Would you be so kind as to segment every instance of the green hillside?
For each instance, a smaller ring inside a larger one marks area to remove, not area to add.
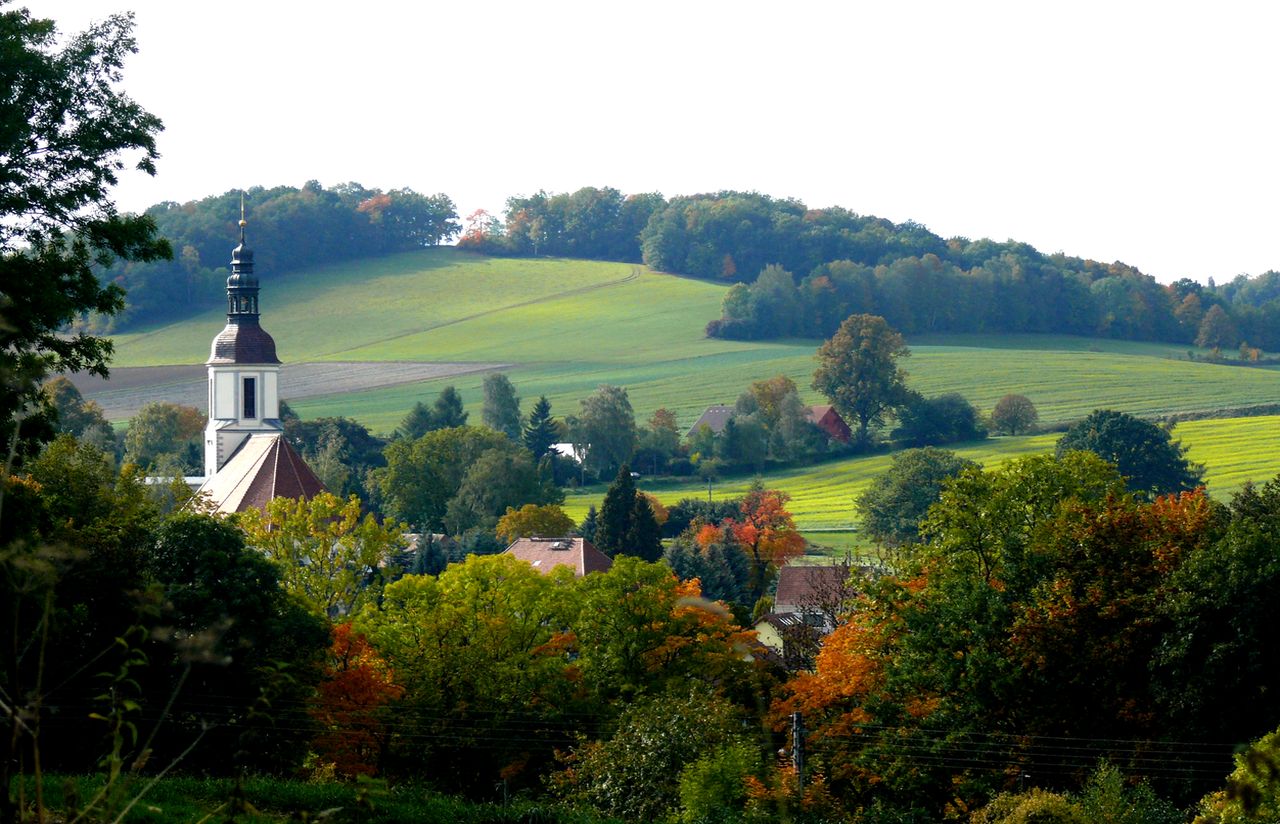
[[[526,403],[545,393],[559,416],[576,410],[577,402],[602,382],[626,386],[641,421],[659,406],[675,410],[682,426],[691,424],[708,404],[731,403],[749,382],[781,373],[791,376],[813,403],[822,399],[808,389],[816,344],[812,341],[748,342],[707,339],[701,329],[716,314],[726,288],[718,284],[654,273],[635,265],[575,260],[489,258],[448,248],[387,257],[357,266],[332,266],[263,283],[263,321],[286,361],[355,361],[372,362],[407,361],[503,364]],[[1280,375],[1276,371],[1187,361],[1184,347],[1056,336],[938,336],[909,340],[913,354],[905,363],[912,387],[928,395],[957,391],[985,410],[1009,391],[1025,394],[1038,405],[1043,424],[1063,423],[1103,406],[1145,415],[1271,403],[1280,400]],[[1280,471],[1280,443],[1274,418],[1188,422],[1177,429],[1196,460],[1206,463],[1211,492],[1224,496],[1249,478],[1268,478]],[[781,472],[769,480],[792,493],[797,520],[809,528],[848,526],[852,498],[889,462],[885,455]],[[431,400],[445,384],[457,386],[474,417],[478,419],[482,373],[353,392],[336,391],[293,403],[304,417],[346,414],[381,432],[393,429],[416,400]],[[220,307],[193,320],[117,338],[116,366],[201,363],[222,320]],[[1053,436],[1002,438],[958,451],[991,467],[1012,455],[1052,448]],[[673,484],[654,488],[664,500],[705,493],[705,486]],[[595,489],[570,499],[576,515],[600,495]],[[746,487],[744,478],[716,491],[729,494]]]
[[[601,382],[627,386],[640,417],[663,405],[689,424],[710,403],[731,402],[750,381],[781,373],[791,376],[814,402],[821,399],[809,390],[815,341],[748,342],[707,339],[702,332],[706,320],[715,316],[726,288],[718,284],[652,273],[639,266],[592,261],[490,258],[450,249],[438,249],[378,259],[358,266],[336,265],[263,283],[263,321],[286,361],[425,361],[503,363],[525,399],[547,393],[557,413],[564,414]],[[1183,349],[1169,346],[1055,336],[949,336],[911,340],[913,355],[906,363],[913,387],[927,394],[958,391],[984,409],[1008,391],[1032,397],[1046,423],[1069,421],[1104,405],[1144,415],[1275,402],[1280,378],[1273,371],[1188,362]],[[393,428],[414,401],[434,396],[445,384],[456,384],[470,407],[478,413],[480,374],[308,399],[295,405],[306,416],[346,414],[382,432]],[[118,367],[201,362],[223,319],[219,306],[196,319],[116,338]]]

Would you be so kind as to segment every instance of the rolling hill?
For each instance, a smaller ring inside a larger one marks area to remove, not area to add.
[[[626,386],[641,422],[658,406],[672,409],[686,426],[710,403],[731,403],[751,381],[783,373],[793,378],[812,403],[821,400],[809,387],[816,341],[730,341],[705,338],[702,327],[717,314],[726,286],[656,273],[636,265],[576,260],[491,258],[451,249],[433,249],[348,265],[326,267],[262,282],[263,325],[272,333],[287,364],[302,364],[291,404],[305,417],[346,414],[381,432],[392,430],[416,400],[431,400],[444,385],[455,384],[477,419],[484,371],[501,364],[527,403],[546,393],[557,415],[567,414],[601,382]],[[1280,401],[1280,375],[1274,370],[1187,361],[1185,347],[1058,336],[931,336],[909,340],[913,356],[905,363],[912,387],[928,395],[957,391],[985,410],[1008,391],[1025,394],[1038,405],[1043,424],[1062,424],[1102,406],[1147,415],[1265,404]],[[1280,447],[1273,418],[1187,422],[1177,429],[1195,459],[1208,464],[1211,492],[1225,495],[1249,478],[1266,479],[1280,471]],[[883,455],[782,472],[769,480],[793,493],[796,516],[807,527],[847,527],[852,497],[889,461]],[[219,305],[195,319],[117,337],[115,364],[121,368],[201,364],[223,319]],[[990,466],[1012,455],[1051,447],[1053,437],[998,439],[958,450]],[[173,381],[173,371],[128,369],[130,386],[146,386],[148,373]],[[705,486],[657,486],[664,500],[705,492]],[[405,368],[414,364],[448,364],[434,373]],[[571,508],[586,510],[587,497],[574,497]]]

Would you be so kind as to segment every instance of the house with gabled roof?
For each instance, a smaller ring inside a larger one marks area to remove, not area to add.
[[[848,424],[831,404],[810,406],[805,409],[805,418],[826,433],[828,437],[841,443],[848,443],[852,437],[852,431]]]
[[[718,404],[707,408],[693,425],[685,434],[686,439],[690,438],[704,426],[708,427],[711,432],[718,435],[723,431],[728,422],[734,415],[734,406]]]
[[[612,567],[612,560],[589,541],[580,537],[556,538],[529,537],[516,539],[503,553],[525,561],[542,573],[547,573],[556,567],[565,566],[572,568],[576,577],[582,577],[593,572],[606,572]]]

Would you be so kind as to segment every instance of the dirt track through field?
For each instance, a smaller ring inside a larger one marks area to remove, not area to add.
[[[347,362],[290,363],[281,367],[280,396],[285,401],[366,390],[506,368],[511,364],[490,363]],[[101,405],[107,418],[113,420],[130,418],[146,403],[164,401],[195,407],[204,412],[207,401],[207,368],[202,365],[148,367],[118,367],[112,369],[109,382],[83,373],[69,376],[85,397]]]

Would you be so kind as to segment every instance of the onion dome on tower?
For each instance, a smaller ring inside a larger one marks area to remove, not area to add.
[[[259,305],[259,282],[254,274],[253,251],[246,245],[245,234],[246,223],[243,212],[239,224],[241,233],[240,242],[232,251],[231,274],[227,280],[227,294],[228,306],[226,327],[213,339],[209,364],[279,364],[274,340],[260,325]]]

